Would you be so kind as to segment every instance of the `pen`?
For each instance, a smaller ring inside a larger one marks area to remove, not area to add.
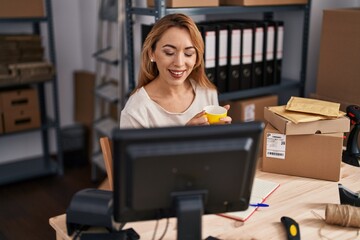
[[[249,206],[256,207],[269,207],[269,205],[264,203],[258,203],[256,204],[249,204]]]

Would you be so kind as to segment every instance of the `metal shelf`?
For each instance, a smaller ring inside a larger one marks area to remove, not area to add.
[[[219,94],[219,101],[239,99],[258,96],[266,94],[278,93],[291,89],[299,89],[299,96],[304,96],[306,74],[307,52],[308,46],[309,24],[311,4],[311,0],[306,4],[283,5],[263,6],[230,6],[208,7],[175,8],[166,8],[164,0],[155,0],[155,6],[151,8],[144,8],[133,6],[133,0],[126,0],[126,28],[128,48],[128,79],[130,92],[135,86],[134,61],[134,38],[133,25],[134,23],[132,19],[133,15],[141,15],[154,16],[156,21],[157,20],[166,15],[174,13],[183,13],[189,15],[207,15],[216,14],[220,15],[246,13],[263,13],[266,19],[275,12],[285,12],[300,11],[304,13],[302,46],[300,46],[302,50],[301,61],[301,68],[298,80],[297,81],[293,80],[283,79],[281,84],[246,90],[242,90],[235,92],[230,92]]]
[[[298,81],[286,79],[283,79],[281,83],[281,84],[267,86],[263,87],[255,88],[239,91],[234,92],[230,92],[219,94],[219,101],[234,100],[248,98],[263,95],[269,94],[280,93],[285,90],[294,89],[298,89],[301,85],[302,84]]]
[[[0,164],[0,185],[3,184],[40,176],[52,174],[63,175],[63,158],[60,131],[60,122],[57,82],[57,74],[48,79],[36,80],[6,84],[1,84],[0,89],[15,89],[19,87],[34,85],[38,89],[41,123],[41,127],[32,129],[10,133],[1,134],[0,137],[5,137],[11,135],[20,135],[38,131],[41,135],[42,153],[40,157],[36,156],[24,159],[14,160]],[[42,35],[42,30],[44,30],[47,37],[48,49],[49,57],[48,61],[56,67],[56,61],[54,37],[51,0],[44,0],[46,17],[32,18],[0,18],[0,23],[25,23],[31,25],[33,34]],[[54,131],[57,150],[56,157],[56,162],[50,157],[50,148],[49,144],[50,132],[51,127]],[[54,119],[50,119],[47,112],[48,104],[46,97],[44,97],[49,94],[52,94],[52,106],[54,115]],[[45,83],[51,83],[50,89],[44,87]],[[44,28],[39,24],[44,24]],[[11,33],[14,33],[12,29]]]
[[[0,169],[0,185],[11,183],[11,182],[25,180],[31,178],[44,176],[54,174],[56,174],[58,166],[56,162],[52,160],[47,162],[43,157],[39,157],[35,158],[18,160],[6,163],[1,164]]]
[[[161,6],[158,10],[156,7],[152,8],[140,8],[134,7],[129,9],[129,13],[132,14],[145,15],[159,17],[170,14],[175,13],[183,13],[189,15],[197,15],[220,14],[224,14],[247,13],[257,13],[266,12],[295,11],[304,10],[306,7],[306,5],[280,5],[278,6],[245,6],[247,7],[239,6],[230,6],[208,7],[202,7],[180,8],[166,8],[162,9]]]

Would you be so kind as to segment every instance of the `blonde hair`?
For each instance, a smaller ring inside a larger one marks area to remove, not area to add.
[[[157,77],[159,74],[157,67],[155,63],[151,62],[150,58],[150,54],[155,51],[157,43],[163,35],[167,30],[173,27],[177,27],[187,29],[190,35],[190,37],[196,51],[197,58],[193,70],[189,76],[192,79],[197,82],[200,86],[208,88],[216,89],[215,85],[208,79],[205,72],[204,53],[204,44],[203,39],[196,25],[192,19],[186,15],[178,13],[179,14],[170,14],[165,16],[155,23],[150,32],[147,36],[144,42],[141,55],[141,63],[139,73],[138,82],[134,92],[138,89],[146,85]]]

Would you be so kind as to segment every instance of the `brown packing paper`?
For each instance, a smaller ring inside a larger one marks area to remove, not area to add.
[[[286,106],[286,110],[300,112],[306,113],[317,114],[330,117],[339,117],[339,114],[340,104],[338,103],[331,102],[313,99],[307,98],[295,97],[291,97]]]
[[[291,121],[296,124],[300,123],[317,121],[320,120],[328,119],[332,119],[332,118],[321,115],[315,114],[306,113],[291,111],[287,111],[285,105],[281,106],[277,106],[269,107],[269,110]],[[343,112],[340,111],[339,115],[341,116],[345,116],[346,114],[347,113]]]

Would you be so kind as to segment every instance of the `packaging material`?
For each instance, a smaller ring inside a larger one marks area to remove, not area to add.
[[[275,127],[280,133],[288,135],[299,135],[321,133],[327,133],[342,132],[340,133],[348,132],[350,128],[350,121],[348,117],[341,117],[333,119],[325,120],[321,120],[312,122],[308,122],[300,123],[296,124],[280,116],[269,110],[269,108],[265,106],[264,111],[264,115],[265,119]]]
[[[306,4],[309,2],[306,0],[220,0],[220,5],[231,5],[250,6],[259,6],[278,5],[282,5],[301,4]]]
[[[311,178],[333,181],[339,181],[340,175],[340,169],[342,158],[343,133],[295,135],[288,135],[282,134],[271,125],[268,123],[264,130],[264,134],[262,166],[262,171]]]
[[[44,11],[44,1],[42,0],[0,0],[0,18],[26,18],[39,17],[43,17],[45,16]]]
[[[340,105],[339,103],[324,101],[316,99],[297,97],[291,97],[286,106],[286,110],[289,110],[299,112],[314,114],[317,114],[329,117],[339,117],[339,109]]]
[[[214,7],[219,6],[219,0],[195,0],[197,1],[191,0],[166,0],[166,7]],[[147,3],[148,7],[154,7],[155,3],[155,0],[147,0]]]
[[[55,73],[55,69],[51,63],[43,62],[33,62],[31,63],[25,63],[13,64],[9,65],[9,69],[18,77],[20,82],[23,83],[51,80]]]
[[[323,21],[321,38],[320,43],[320,50],[318,70],[316,93],[322,96],[327,96],[345,102],[352,102],[360,104],[360,96],[358,91],[360,88],[359,74],[360,58],[360,29],[359,25],[360,19],[360,8],[351,8],[347,9],[339,9],[325,10],[323,14]]]
[[[264,107],[273,106],[278,105],[278,95],[270,95],[264,96],[254,98],[250,98],[236,101],[230,101],[225,104],[230,104],[230,108],[228,114],[234,122],[238,121],[242,122],[257,121],[265,121],[264,114]]]
[[[1,104],[3,113],[4,127],[4,132],[8,133],[13,132],[40,127],[40,115],[38,99],[38,95],[36,89],[24,89],[20,90],[1,92]]]

